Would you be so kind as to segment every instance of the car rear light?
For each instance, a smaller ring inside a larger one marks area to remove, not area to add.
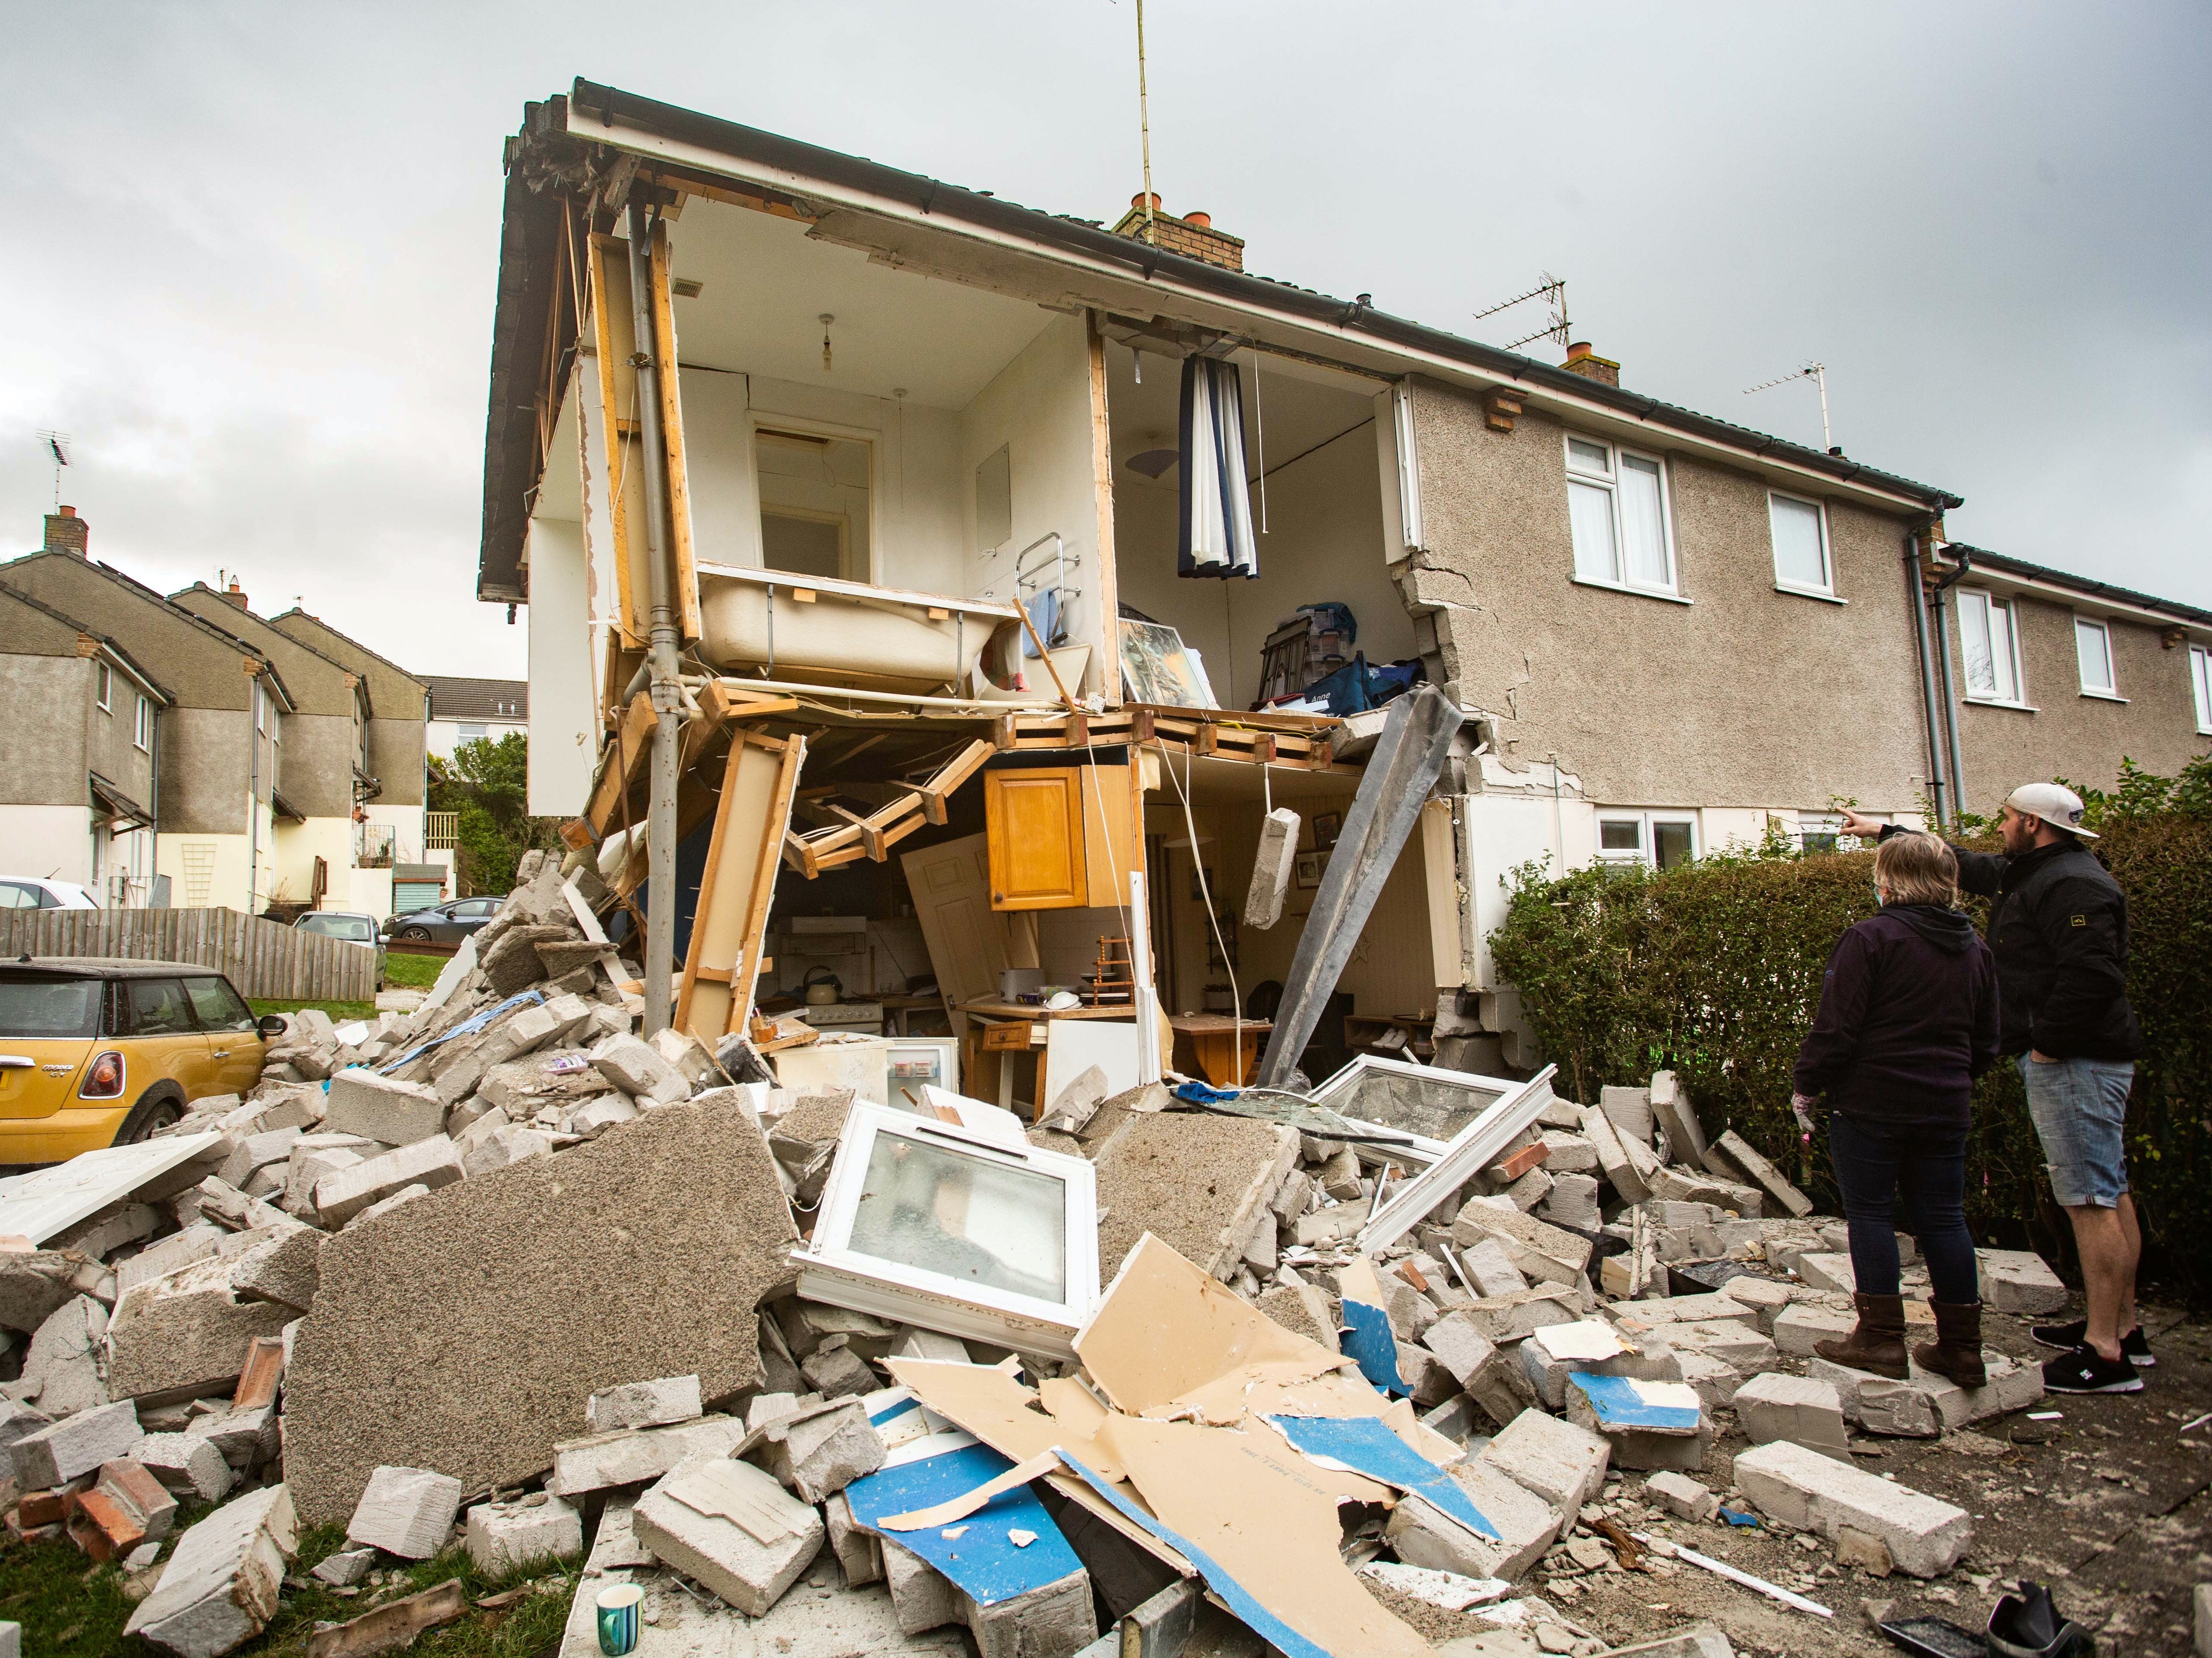
[[[123,1094],[125,1084],[125,1065],[123,1056],[118,1052],[111,1050],[99,1054],[89,1063],[79,1096],[86,1098],[114,1098]]]

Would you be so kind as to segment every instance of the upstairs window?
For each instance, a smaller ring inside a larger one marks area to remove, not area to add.
[[[2212,647],[2192,645],[2190,648],[2190,664],[2197,732],[2201,734],[2212,734]]]
[[[1659,459],[1593,440],[1571,435],[1566,439],[1569,506],[1577,579],[1587,582],[1674,596],[1677,584],[1668,521],[1664,467]]]
[[[1770,493],[1769,502],[1776,584],[1782,590],[1834,597],[1832,561],[1823,507],[1814,501]]]
[[[112,671],[106,663],[97,663],[95,666],[96,679],[97,705],[103,711],[110,711],[112,704]]]
[[[136,708],[134,727],[134,744],[137,749],[150,752],[153,725],[152,706],[149,699],[141,695],[136,698]]]
[[[2014,704],[2023,701],[2014,610],[2010,603],[1980,590],[1961,589],[1959,594],[1959,615],[1967,695],[1970,699]]]
[[[2118,697],[2109,629],[2105,623],[2075,617],[2075,629],[2081,689],[2083,695]]]

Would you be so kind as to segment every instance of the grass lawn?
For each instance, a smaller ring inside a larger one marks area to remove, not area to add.
[[[396,951],[388,951],[386,958],[386,981],[389,987],[427,989],[433,986],[450,957],[402,954]]]
[[[557,1644],[566,1619],[579,1562],[550,1563],[497,1581],[483,1577],[465,1552],[457,1548],[398,1573],[387,1586],[349,1597],[310,1579],[307,1589],[287,1588],[276,1618],[261,1637],[234,1650],[244,1658],[303,1658],[317,1622],[349,1620],[380,1604],[459,1577],[474,1600],[527,1582],[538,1590],[501,1609],[470,1611],[456,1622],[422,1635],[408,1650],[428,1658],[532,1658]],[[145,1658],[150,1649],[122,1631],[132,1608],[116,1567],[94,1565],[70,1543],[10,1543],[0,1549],[0,1618],[23,1625],[23,1652],[63,1658]],[[345,1546],[343,1528],[332,1524],[307,1533],[289,1575],[302,1578],[322,1558]],[[196,1521],[210,1510],[195,1503],[179,1515]],[[174,1544],[174,1536],[164,1546],[164,1559]]]
[[[376,1017],[374,1003],[366,1001],[325,1000],[251,999],[248,1005],[257,1017],[276,1013],[291,1013],[311,1008],[322,1009],[336,1023],[357,1019],[373,1019]]]

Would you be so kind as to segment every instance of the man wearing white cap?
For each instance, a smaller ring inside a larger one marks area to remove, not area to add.
[[[2124,991],[2128,938],[2125,900],[2117,883],[2087,847],[2081,797],[2060,783],[2033,782],[2017,787],[2003,804],[2002,856],[1956,847],[1961,889],[1993,899],[1987,937],[1996,962],[2002,1019],[2001,1047],[2020,1069],[2056,1198],[2071,1223],[2083,1270],[2087,1316],[2081,1321],[2034,1328],[2038,1341],[2065,1351],[2044,1366],[2046,1388],[2057,1392],[2134,1392],[2143,1386],[2136,1370],[2155,1363],[2135,1315],[2135,1278],[2142,1240],[2126,1173],[2123,1130],[2142,1036]],[[1847,811],[1843,831],[1864,838],[1897,833],[1897,827]]]

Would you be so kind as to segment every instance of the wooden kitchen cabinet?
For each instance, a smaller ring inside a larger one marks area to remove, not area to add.
[[[1136,853],[1136,802],[1130,767],[1078,765],[986,769],[984,776],[992,908],[1000,911],[1125,906],[1127,901],[1127,879]]]

